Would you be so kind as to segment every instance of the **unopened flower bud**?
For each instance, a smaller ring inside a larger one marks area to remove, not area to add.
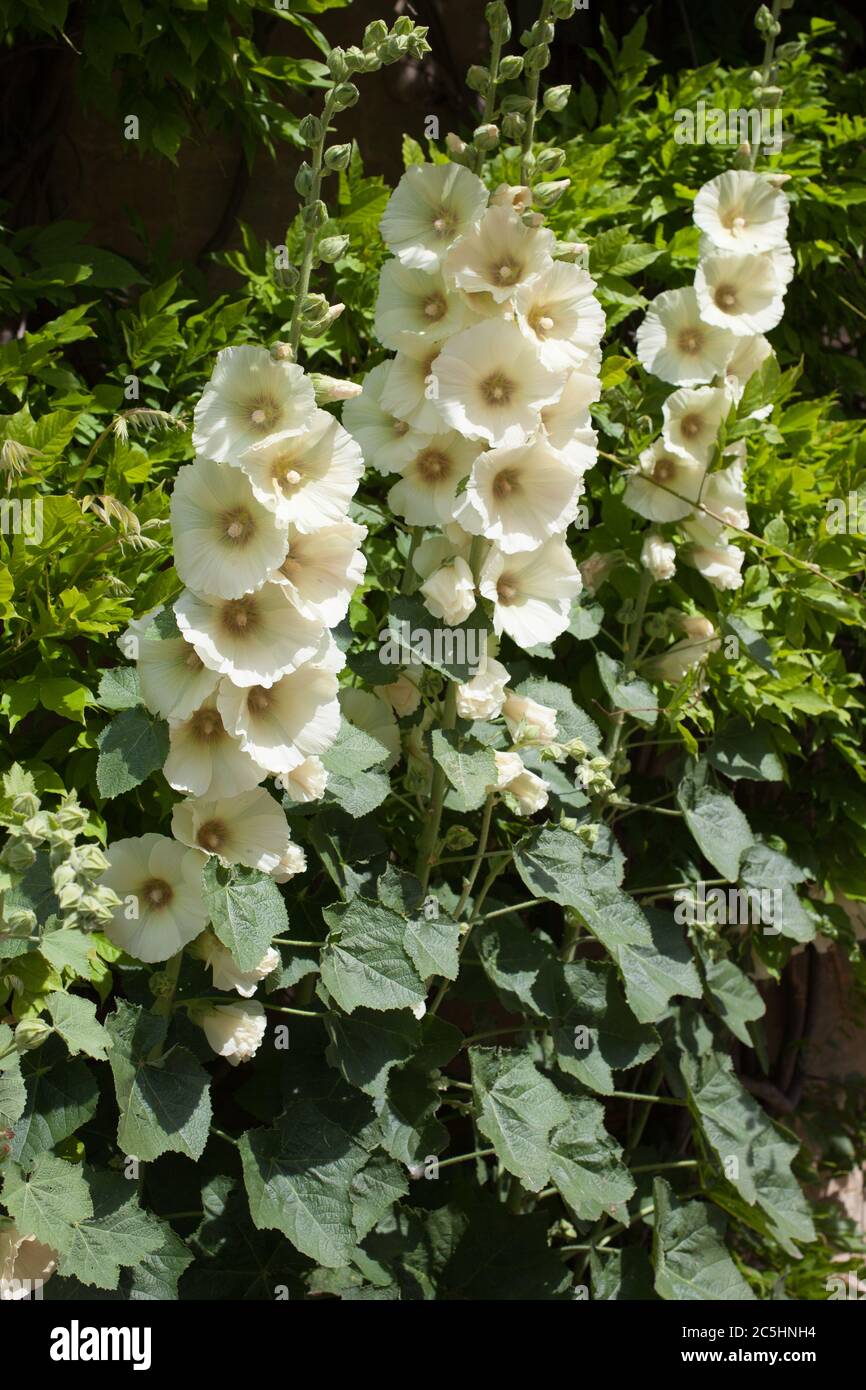
[[[529,74],[539,73],[550,63],[550,48],[545,44],[539,44],[528,49],[524,57],[525,71]]]
[[[341,47],[336,47],[331,49],[326,58],[326,63],[329,71],[333,79],[338,83],[343,82],[348,74],[348,67],[344,51]]]
[[[17,1050],[22,1053],[27,1051],[34,1050],[45,1043],[54,1030],[47,1022],[36,1016],[29,1016],[17,1024],[14,1033],[14,1040]]]
[[[345,252],[349,244],[349,237],[345,235],[337,235],[324,238],[318,243],[316,250],[320,261],[329,264],[336,262]]]
[[[582,261],[588,255],[589,249],[588,244],[583,242],[561,242],[557,241],[555,249],[555,254],[558,259],[574,262]]]
[[[315,146],[324,136],[324,126],[322,120],[314,114],[309,114],[301,120],[299,127],[299,135],[304,144],[311,147]]]
[[[301,220],[305,230],[312,231],[317,230],[323,226],[328,220],[327,208],[324,202],[319,199],[301,209]]]
[[[499,142],[499,131],[497,126],[493,124],[485,124],[476,128],[473,133],[473,144],[475,148],[486,151],[493,150]]]
[[[348,82],[344,82],[334,89],[333,98],[333,106],[335,111],[342,111],[355,105],[359,98],[359,90],[355,84]]]
[[[513,80],[520,76],[523,70],[523,59],[522,55],[506,55],[500,60],[498,71],[498,76],[499,80],[504,82]]]
[[[385,21],[378,19],[371,22],[366,26],[362,40],[364,49],[370,49],[382,43],[388,36],[388,30]]]
[[[747,139],[739,145],[732,159],[732,163],[735,168],[744,169],[751,167],[751,145]]]
[[[540,185],[536,185],[533,190],[534,201],[540,208],[549,209],[556,204],[570,185],[570,180],[566,179],[550,181]]]
[[[318,373],[310,373],[309,376],[314,388],[316,403],[321,406],[353,398],[361,394],[363,388],[361,384],[332,377]]]
[[[570,85],[565,84],[548,88],[544,93],[543,102],[544,109],[551,112],[560,112],[566,107],[571,91]]]
[[[314,177],[312,168],[305,160],[300,166],[295,176],[294,183],[295,190],[303,198],[309,195],[313,187]]]
[[[13,839],[10,838],[0,853],[0,865],[13,873],[20,874],[25,873],[35,861],[36,853],[32,845],[25,840],[17,838]]]
[[[347,68],[349,74],[365,71],[367,66],[367,55],[358,46],[350,46],[345,52],[344,56]]]
[[[452,156],[460,156],[466,153],[468,147],[463,140],[454,132],[449,132],[446,136],[445,145]]]
[[[511,37],[511,22],[507,6],[503,0],[492,0],[485,8],[485,18],[492,37],[504,43]]]
[[[517,112],[505,113],[502,118],[501,125],[502,131],[506,138],[513,140],[517,140],[521,139],[526,129],[526,122],[524,116]]]
[[[561,20],[566,20],[572,17],[574,13],[576,0],[554,0],[551,11],[554,19]]]
[[[294,354],[290,344],[286,342],[278,341],[271,346],[270,355],[274,361],[281,361],[290,362],[294,361]]]
[[[327,148],[324,155],[324,163],[327,169],[331,171],[345,170],[348,166],[351,159],[352,147],[350,143],[340,144]]]
[[[474,63],[468,70],[466,76],[466,83],[470,89],[483,95],[488,91],[490,84],[490,76],[487,69]]]
[[[543,174],[555,173],[561,167],[565,160],[565,152],[558,148],[549,148],[540,152],[537,157],[536,166],[537,172]]]

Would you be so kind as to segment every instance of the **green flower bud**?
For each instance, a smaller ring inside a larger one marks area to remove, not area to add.
[[[355,105],[359,98],[359,90],[353,83],[345,82],[334,89],[333,100],[334,111],[342,111]]]
[[[277,341],[270,347],[270,355],[274,361],[279,361],[294,362],[294,354],[290,344],[282,341]]]
[[[54,1030],[47,1022],[36,1016],[29,1016],[18,1023],[14,1033],[15,1046],[19,1052],[34,1050],[45,1043]]]
[[[366,71],[367,56],[358,46],[351,46],[345,52],[345,58],[347,69],[349,74]]]
[[[313,372],[308,374],[314,389],[316,402],[320,406],[331,404],[344,400],[351,399],[361,394],[363,389],[361,384]]]
[[[9,837],[0,855],[0,863],[3,867],[16,874],[24,874],[34,862],[36,857],[35,851],[31,844],[22,839]]]
[[[553,207],[559,200],[570,184],[570,179],[561,179],[563,180],[552,181],[539,185],[533,188],[534,201],[538,207],[547,210]]]
[[[475,835],[466,827],[458,825],[451,825],[445,837],[444,844],[447,849],[457,851],[475,845]]]
[[[544,21],[539,19],[532,27],[530,33],[531,34],[530,43],[534,45],[545,44],[550,44],[553,40],[555,33],[554,25],[549,21]]]
[[[411,34],[415,27],[410,17],[406,15],[402,15],[393,24],[391,34],[397,36],[407,36]]]
[[[738,147],[732,159],[732,163],[735,168],[742,169],[746,169],[751,167],[751,146],[749,141],[743,141]]]
[[[516,140],[520,140],[525,132],[526,126],[526,122],[524,116],[516,112],[512,112],[504,115],[500,125],[503,133],[507,139]]]
[[[550,63],[550,51],[548,45],[542,44],[528,49],[524,58],[525,71],[529,74],[539,73]]]
[[[301,120],[299,127],[299,135],[306,146],[313,147],[324,137],[324,125],[322,120],[314,114],[309,114]]]
[[[327,67],[334,81],[340,83],[344,81],[348,74],[348,67],[344,51],[341,47],[336,47],[331,50],[327,56],[326,61]]]
[[[502,43],[507,42],[511,35],[511,22],[507,6],[503,0],[492,0],[485,6],[485,18],[492,37]]]
[[[500,60],[498,74],[499,80],[504,82],[513,80],[520,76],[523,70],[523,59],[522,55],[507,55]]]
[[[337,235],[323,238],[318,244],[316,250],[320,261],[329,264],[336,262],[344,253],[349,244],[349,237],[345,235]]]
[[[363,40],[363,46],[365,50],[370,49],[382,43],[388,37],[388,30],[385,21],[378,19],[369,23],[364,31]]]
[[[480,65],[474,64],[468,70],[466,76],[466,83],[470,89],[483,95],[488,91],[490,84],[490,76],[488,70]]]
[[[53,818],[58,828],[68,831],[79,832],[86,826],[88,817],[86,811],[80,806],[75,798],[68,798],[56,811]]]
[[[572,89],[567,83],[559,86],[550,87],[544,92],[543,105],[546,110],[556,112],[562,111],[566,106]]]
[[[539,152],[536,161],[536,168],[539,173],[546,174],[555,173],[563,164],[565,160],[565,154],[563,150],[558,148],[550,148]]]
[[[499,141],[499,131],[496,125],[490,124],[478,126],[473,133],[473,144],[476,149],[487,151],[494,149]]]
[[[312,189],[314,181],[314,175],[311,167],[305,160],[300,166],[295,176],[294,183],[295,190],[303,198],[307,197]]]
[[[318,230],[327,222],[328,218],[327,208],[324,202],[319,199],[301,209],[301,220],[305,230],[310,231]]]
[[[515,113],[526,114],[530,112],[533,105],[532,101],[529,97],[515,93],[504,96],[501,104],[503,112],[508,113]]]
[[[165,998],[173,994],[175,982],[170,973],[165,971],[153,971],[149,977],[148,984],[149,989],[154,998]]]
[[[408,52],[409,41],[406,36],[391,36],[380,46],[378,52],[382,62],[387,65],[395,62],[406,56]]]
[[[78,904],[83,895],[84,890],[76,881],[65,885],[57,894],[58,899],[61,909],[72,908]]]
[[[10,909],[0,921],[0,931],[3,935],[19,937],[29,937],[37,925],[36,915],[31,909]]]
[[[575,0],[553,0],[552,11],[553,18],[557,20],[566,20],[571,18],[575,11]]]
[[[345,170],[351,161],[352,144],[334,145],[325,150],[324,163],[327,169],[331,171]]]

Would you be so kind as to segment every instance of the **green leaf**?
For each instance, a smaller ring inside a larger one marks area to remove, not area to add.
[[[181,1291],[181,1298],[203,1300],[274,1300],[276,1285],[288,1286],[291,1297],[302,1296],[305,1291],[298,1278],[298,1270],[306,1264],[280,1232],[257,1230],[251,1220],[246,1194],[241,1184],[219,1174],[204,1185],[201,1196],[204,1215],[193,1239],[197,1258],[184,1276]]]
[[[427,1155],[440,1153],[447,1145],[449,1138],[448,1130],[435,1116],[441,1104],[441,1095],[425,1073],[410,1065],[401,1070],[392,1072],[385,1099],[377,1105],[383,1147],[391,1157],[407,1165],[414,1165],[424,1160]]]
[[[216,857],[210,857],[202,871],[202,890],[214,932],[243,972],[255,969],[265,954],[274,936],[287,933],[289,924],[285,902],[276,883],[267,875],[252,868],[222,865]]]
[[[359,1008],[350,1018],[335,1013],[326,1017],[326,1026],[331,1042],[326,1052],[329,1063],[337,1067],[348,1082],[375,1098],[384,1097],[389,1074],[392,1068],[407,1061],[420,1045],[420,1028],[418,1022],[405,1011],[377,1011]]]
[[[771,675],[778,678],[779,672],[773,661],[771,648],[765,638],[742,619],[730,614],[725,617],[725,628],[734,634],[752,661]]]
[[[39,686],[40,701],[45,708],[64,717],[84,724],[84,710],[94,701],[91,691],[80,682],[70,677],[57,677],[41,680]]]
[[[551,1081],[540,1073],[526,1053],[472,1047],[469,1052],[478,1129],[491,1141],[501,1164],[531,1191],[538,1192],[550,1178],[551,1153],[549,1139],[551,1131],[570,1118],[569,1105]]]
[[[562,965],[549,938],[542,933],[529,931],[516,916],[503,916],[476,929],[476,945],[483,970],[508,1009],[523,1011],[546,1019],[554,1016],[563,1008],[565,997],[565,984]]]
[[[815,921],[797,894],[795,885],[805,881],[806,873],[787,856],[759,841],[751,845],[743,858],[739,876],[741,884],[757,893],[760,901],[760,915],[766,934],[779,934],[802,943],[814,940],[816,930]]]
[[[90,1192],[80,1168],[49,1153],[40,1153],[28,1175],[18,1164],[10,1163],[3,1171],[3,1201],[19,1230],[35,1236],[37,1240],[54,1248],[63,1256],[72,1248],[77,1225],[92,1216],[93,1209]]]
[[[504,1301],[520,1303],[539,1300],[547,1301],[565,1298],[572,1277],[554,1250],[550,1248],[547,1217],[540,1211],[516,1219],[494,1197],[484,1194],[471,1207],[468,1220],[442,1272],[438,1298],[462,1301]]]
[[[713,1008],[732,1033],[747,1047],[752,1047],[752,1038],[747,1025],[764,1015],[766,1006],[757,988],[746,974],[726,957],[715,961],[705,958],[704,963],[705,984],[707,996]]]
[[[731,797],[714,787],[708,780],[708,765],[702,760],[688,768],[677,790],[676,798],[687,825],[702,852],[712,865],[726,878],[733,882],[737,880],[741,858],[755,839],[745,816]]]
[[[372,1156],[367,1163],[353,1178],[350,1190],[353,1209],[353,1220],[359,1241],[363,1240],[367,1235],[401,1198],[408,1194],[409,1186],[404,1168],[383,1154],[377,1153]]]
[[[662,1299],[678,1301],[751,1301],[755,1296],[737,1270],[724,1244],[725,1220],[721,1212],[700,1201],[676,1202],[668,1184],[657,1177],[653,1189],[655,1212],[652,1255],[656,1291]]]
[[[169,751],[168,725],[165,721],[152,718],[143,708],[123,709],[99,734],[97,740],[99,751],[96,774],[97,785],[100,795],[106,799],[111,799],[137,786],[152,773],[163,766]]]
[[[11,1148],[11,1157],[26,1167],[30,1166],[41,1152],[52,1149],[89,1122],[95,1113],[99,1097],[96,1079],[86,1063],[79,1059],[70,1060],[60,1040],[50,1039],[43,1047],[24,1056],[21,1066],[27,1093],[26,1106],[17,1124]]]
[[[624,673],[623,664],[600,651],[596,653],[596,664],[602,684],[616,711],[620,711],[641,723],[650,726],[654,724],[658,715],[657,695],[648,683],[632,673]]]
[[[21,1072],[20,1057],[14,1050],[2,1056],[13,1044],[13,1034],[8,1025],[0,1023],[0,1129],[14,1128],[26,1107],[27,1094]]]
[[[90,1188],[93,1205],[93,1216],[77,1224],[71,1246],[64,1253],[58,1270],[62,1275],[76,1277],[82,1284],[110,1290],[117,1288],[121,1266],[136,1266],[159,1248],[163,1240],[162,1224],[151,1214],[140,1208],[134,1188],[120,1173],[98,1172],[90,1175]]]
[[[389,756],[388,751],[379,741],[351,723],[342,715],[338,736],[334,743],[321,757],[321,761],[330,774],[337,774],[344,778],[352,778],[384,761]]]
[[[632,1301],[637,1302],[654,1301],[653,1272],[648,1253],[640,1247],[628,1246],[618,1250],[606,1250],[600,1255],[593,1251],[590,1257],[590,1265],[592,1277],[592,1292],[594,1301]]]
[[[404,941],[405,948],[422,980],[435,975],[440,975],[452,981],[456,980],[459,972],[459,924],[452,919],[441,915],[428,917],[421,915],[410,920],[405,928]]]
[[[55,1030],[64,1039],[71,1054],[84,1053],[98,1060],[105,1060],[108,1038],[104,1028],[97,1020],[95,1003],[78,995],[57,992],[48,996],[47,1005]]]
[[[568,990],[568,1005],[559,1010],[551,1031],[558,1064],[564,1072],[575,1077],[584,1085],[602,1094],[610,1094],[615,1088],[613,1071],[627,1069],[645,1062],[658,1051],[659,1039],[654,1028],[638,1022],[626,1003],[615,972],[602,962],[580,961],[563,966],[564,980]]]
[[[335,1113],[336,1109],[305,1100],[292,1104],[272,1128],[247,1131],[240,1140],[240,1153],[252,1220],[258,1228],[277,1228],[300,1251],[327,1268],[338,1268],[347,1263],[357,1242],[350,1189],[355,1176],[368,1160],[368,1149],[360,1140],[356,1123],[346,1128]]]
[[[363,1006],[380,1011],[418,1007],[426,999],[426,990],[404,943],[406,924],[401,915],[358,896],[350,902],[326,909],[323,915],[331,928],[327,943],[321,955],[321,975],[326,988],[342,1009],[351,1014],[356,1007]]]
[[[574,702],[571,692],[566,686],[544,678],[532,677],[521,682],[516,688],[516,693],[556,710],[556,742],[567,743],[577,738],[584,742],[593,756],[601,752],[601,736],[597,724]]]
[[[380,659],[388,661],[394,668],[407,665],[414,659],[455,681],[466,682],[475,674],[483,656],[486,629],[476,613],[459,625],[447,627],[439,620],[433,618],[419,599],[406,597],[392,599],[386,625],[392,639],[380,651]]]
[[[43,932],[40,942],[39,952],[56,971],[61,972],[67,970],[77,977],[89,980],[91,976],[91,953],[95,951],[91,935],[75,927],[60,927]]]
[[[327,798],[335,802],[345,811],[352,816],[358,818],[368,815],[385,801],[390,791],[390,782],[386,773],[377,769],[371,769],[348,775],[341,773],[329,772],[326,793]]]
[[[131,1272],[128,1295],[130,1301],[157,1301],[176,1300],[178,1296],[178,1279],[193,1262],[194,1256],[186,1244],[166,1222],[158,1222],[162,1243],[136,1262]]]
[[[707,750],[707,759],[715,769],[733,780],[747,779],[778,782],[784,780],[784,767],[777,753],[770,733],[765,725],[750,726],[745,720],[733,719],[715,737]]]
[[[434,729],[431,742],[433,757],[443,770],[454,791],[448,795],[448,803],[451,808],[461,813],[477,809],[484,803],[491,787],[495,787],[497,780],[496,764],[493,750],[480,745],[476,740],[461,739],[456,731]],[[462,751],[461,743],[467,746],[469,751]]]
[[[575,1097],[570,1102],[570,1118],[554,1130],[550,1138],[550,1178],[579,1220],[595,1221],[604,1213],[616,1215],[611,1209],[628,1202],[635,1190],[635,1183],[622,1163],[622,1149],[605,1129],[603,1106],[589,1097]]]
[[[167,1152],[174,1151],[196,1160],[200,1159],[207,1142],[212,1112],[209,1090],[209,1076],[192,1054],[183,1047],[173,1047],[157,1060],[149,1060],[150,1054],[165,1041],[167,1021],[119,999],[116,1011],[107,1020],[106,1029],[111,1040],[109,1061],[115,1082],[119,1112],[117,1139],[122,1152],[148,1162]]]
[[[104,708],[114,711],[134,708],[142,703],[139,679],[137,669],[131,666],[113,668],[102,671],[98,691],[98,702]]]

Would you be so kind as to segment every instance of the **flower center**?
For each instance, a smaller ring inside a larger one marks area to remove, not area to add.
[[[684,355],[695,355],[699,353],[703,344],[703,335],[699,328],[689,327],[680,331],[677,341],[678,348]]]
[[[497,597],[500,604],[507,606],[513,603],[517,598],[519,591],[518,587],[513,577],[507,574],[503,574],[497,582]]]
[[[451,461],[448,455],[440,450],[431,447],[421,451],[417,456],[416,461],[417,471],[422,480],[427,483],[437,483],[447,478],[451,470]]]
[[[689,439],[695,439],[702,433],[703,423],[701,416],[694,414],[689,414],[684,416],[680,422],[680,431],[684,438]]]
[[[529,326],[538,338],[544,338],[555,328],[555,321],[548,307],[540,304],[532,310],[528,317]]]
[[[440,293],[434,293],[428,297],[424,303],[423,311],[425,316],[432,322],[436,322],[442,319],[445,315],[447,311],[447,304],[444,296]]]
[[[516,469],[503,469],[495,475],[492,485],[492,491],[494,498],[501,501],[509,497],[519,486],[519,475]]]
[[[208,708],[203,708],[194,712],[190,719],[189,724],[191,734],[198,741],[206,743],[215,741],[223,736],[225,732],[220,716],[216,710]]]
[[[272,701],[272,695],[270,691],[264,687],[260,686],[254,686],[250,689],[247,699],[248,710],[254,715],[261,715],[267,712],[271,705]]]
[[[410,427],[408,421],[398,420],[394,420],[392,425],[393,433],[399,437],[403,437],[408,431]]]
[[[488,405],[496,407],[504,407],[510,403],[516,384],[500,370],[495,370],[481,382],[481,393],[483,398]]]
[[[203,669],[203,663],[194,649],[191,649],[184,659],[184,665],[192,672],[198,672]]]
[[[174,898],[174,891],[172,887],[166,880],[156,877],[146,880],[141,889],[141,897],[149,908],[159,910],[168,906]]]
[[[494,283],[500,286],[513,284],[519,277],[521,267],[513,261],[505,261],[502,263],[493,267],[491,278]]]
[[[741,209],[735,207],[729,210],[721,220],[722,225],[728,230],[736,234],[746,228],[746,220],[742,213]]]
[[[455,212],[449,208],[442,205],[436,212],[432,225],[437,237],[443,238],[452,237],[457,231],[457,220]]]
[[[717,307],[724,312],[732,312],[735,308],[737,304],[737,292],[735,286],[728,284],[724,284],[717,287],[715,291],[714,298]]]
[[[247,543],[253,536],[255,529],[255,523],[249,511],[242,506],[223,513],[221,520],[223,534],[226,540],[233,544],[241,546]]]
[[[260,616],[254,595],[248,595],[239,599],[226,601],[222,606],[220,618],[223,629],[233,637],[250,635],[258,625]]]
[[[298,468],[299,460],[291,454],[283,454],[275,458],[271,466],[271,475],[274,485],[285,494],[290,494],[302,482],[303,474]]]
[[[219,853],[228,841],[228,829],[222,820],[215,818],[203,823],[199,830],[196,838],[199,846],[210,853]]]
[[[675,465],[672,460],[666,457],[662,457],[656,461],[652,476],[654,481],[661,483],[666,483],[674,477],[675,473]]]
[[[249,422],[260,434],[266,434],[273,431],[281,417],[281,410],[278,402],[272,397],[265,395],[249,400],[248,406]]]

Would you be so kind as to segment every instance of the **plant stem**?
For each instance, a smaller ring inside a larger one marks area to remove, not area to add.
[[[652,583],[652,577],[648,569],[642,569],[634,616],[629,631],[623,662],[623,675],[632,669],[638,649],[646,607]],[[614,716],[614,723],[609,735],[605,749],[605,757],[611,762],[619,747],[624,729],[626,712],[618,709]]]
[[[443,1160],[438,1162],[439,1169],[455,1165],[476,1158],[483,1158],[495,1156],[495,1149],[491,1148],[481,1149]]]
[[[527,910],[533,907],[541,905],[546,900],[540,899],[532,899],[505,907],[496,909],[484,915],[481,920],[485,922],[497,918],[516,912]]]
[[[530,171],[527,156],[531,154],[537,115],[538,95],[540,83],[541,69],[529,75],[527,86],[527,94],[532,104],[530,110],[526,114],[526,125],[521,144],[520,181],[522,185],[529,185]],[[539,22],[546,22],[550,19],[551,0],[542,0],[539,16]]]
[[[214,1126],[210,1126],[210,1133],[235,1147],[239,1147],[239,1141],[223,1131]]]
[[[413,526],[411,533],[410,543],[406,558],[399,593],[403,595],[409,595],[414,592],[417,581],[417,575],[413,563],[414,556],[423,538],[423,528],[419,526]]]
[[[771,31],[765,37],[764,51],[762,65],[762,88],[770,85],[777,34]],[[778,23],[781,10],[781,0],[772,0],[772,19],[774,28]],[[751,168],[755,169],[760,150],[760,142],[757,142],[751,152],[750,162]]]
[[[294,360],[296,360],[301,336],[301,322],[304,304],[309,291],[313,257],[319,229],[311,228],[305,232],[302,256],[289,334],[289,342]],[[312,148],[310,164],[312,172],[312,182],[309,192],[304,200],[304,208],[320,200],[324,149],[333,112],[334,87],[329,90],[325,100],[322,121],[322,135]]]
[[[272,939],[272,945],[286,945],[294,947],[307,948],[320,948],[326,944],[322,941],[309,941],[278,937]]]
[[[264,1003],[263,1007],[270,1011],[282,1014],[305,1018],[315,1018],[322,1019],[328,1016],[328,1011],[323,1010],[319,1011],[306,1010],[285,1006],[280,1006]]]
[[[676,1098],[642,1094],[624,1091],[614,1091],[608,1094],[613,1099],[624,1099],[645,1102],[649,1104],[658,1104],[679,1107],[686,1107],[687,1101]]]
[[[638,1165],[631,1167],[629,1171],[633,1174],[638,1173],[645,1173],[694,1168],[698,1166],[697,1160],[681,1160],[663,1163],[653,1163]]]
[[[432,860],[440,829],[447,782],[444,769],[436,762],[433,773],[429,813],[421,835],[415,873],[421,882],[422,893],[426,893],[432,867]],[[449,680],[445,698],[441,726],[443,730],[453,729],[456,721],[456,683]]]
[[[491,791],[485,802],[476,853],[469,873],[464,880],[463,889],[453,915],[456,920],[460,919],[470,896],[484,857],[490,832],[493,810],[496,798],[496,793]]]

